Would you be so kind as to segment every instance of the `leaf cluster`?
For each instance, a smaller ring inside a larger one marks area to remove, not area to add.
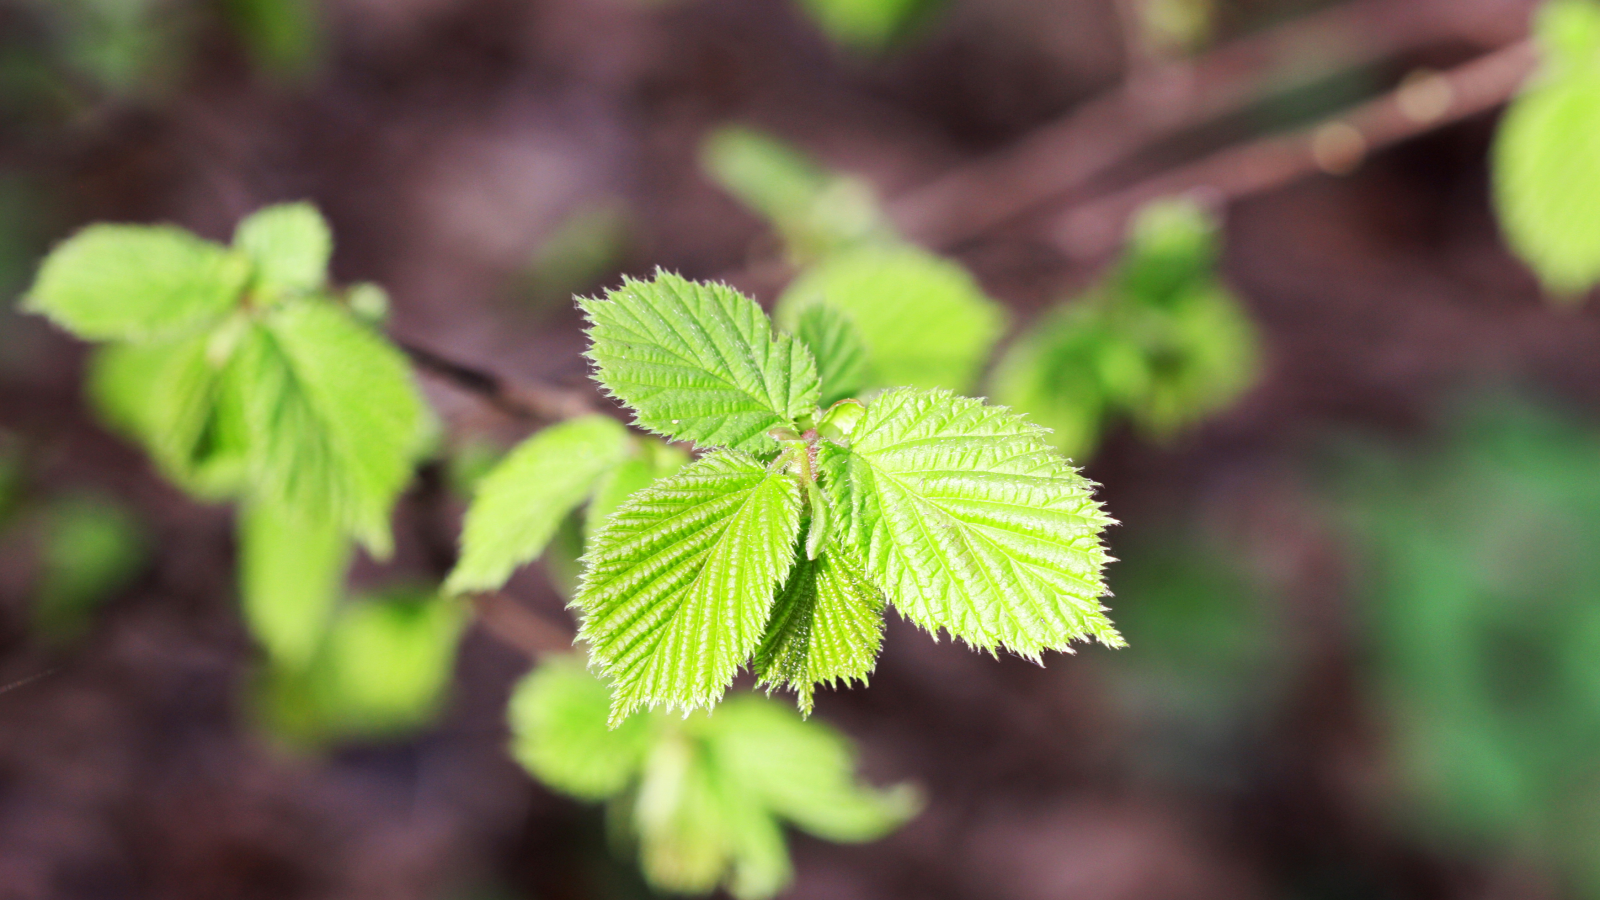
[[[938,390],[894,389],[867,404],[845,399],[820,409],[821,397],[834,392],[817,373],[846,371],[855,341],[846,322],[813,330],[816,345],[775,329],[754,301],[722,285],[694,283],[663,271],[650,281],[629,280],[602,298],[585,301],[597,381],[634,412],[637,426],[706,450],[698,461],[631,494],[591,537],[573,606],[581,613],[580,637],[612,687],[614,721],[645,705],[690,709],[713,706],[745,665],[768,687],[792,687],[808,712],[815,685],[866,679],[876,661],[886,603],[932,632],[943,630],[983,650],[1006,648],[1030,658],[1086,637],[1121,644],[1101,605],[1104,552],[1099,535],[1109,520],[1091,496],[1091,485],[1048,446],[1045,430],[1004,409]]]
[[[684,718],[655,713],[631,717],[614,728],[608,727],[609,691],[574,657],[555,657],[542,662],[515,690],[509,709],[513,755],[534,775],[557,790],[583,800],[608,802],[614,831],[637,843],[641,867],[653,886],[673,892],[708,892],[722,885],[741,900],[772,897],[791,880],[791,868],[780,822],[836,842],[867,842],[888,833],[915,813],[919,801],[909,785],[881,791],[859,784],[854,774],[854,751],[843,737],[817,721],[804,721],[791,710],[759,696],[743,695],[728,701],[712,715],[700,713]]]

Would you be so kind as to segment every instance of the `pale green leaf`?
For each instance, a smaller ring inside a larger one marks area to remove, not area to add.
[[[817,720],[802,720],[793,710],[746,694],[732,699],[717,709],[708,722],[707,734],[721,772],[773,813],[815,835],[836,842],[872,841],[895,829],[915,813],[920,804],[915,791],[907,785],[884,791],[861,784],[855,773],[855,752],[846,738]]]
[[[332,517],[377,555],[386,555],[390,546],[389,515],[396,498],[411,476],[413,455],[423,425],[423,406],[403,357],[387,342],[355,322],[339,308],[321,302],[295,302],[276,309],[244,338],[231,371],[237,371],[245,420],[249,424],[252,482],[263,501],[284,503],[306,518]]]
[[[1113,647],[1122,643],[1099,601],[1105,590],[1101,571],[1108,558],[1099,536],[1110,521],[1092,496],[1092,485],[1045,443],[1043,430],[1009,411],[945,392],[896,389],[874,400],[851,436],[848,450],[825,442],[820,456],[826,484],[838,516],[841,541],[863,556],[868,574],[903,615],[934,633],[941,628],[983,650],[1002,646],[1031,659],[1046,649],[1065,650],[1074,639],[1093,638]]]
[[[871,368],[865,342],[848,315],[838,308],[823,304],[812,304],[799,314],[795,334],[810,350],[817,363],[822,386],[821,405],[826,407],[841,399],[853,397],[872,384]]]
[[[585,511],[583,537],[586,543],[592,540],[616,509],[631,496],[659,479],[676,473],[689,463],[689,455],[679,448],[651,439],[635,440],[634,454],[607,472],[596,485],[591,501]]]
[[[1494,200],[1501,227],[1511,248],[1526,261],[1549,290],[1558,295],[1574,296],[1584,293],[1600,281],[1600,217],[1594,214],[1600,206],[1600,62],[1585,67],[1550,73],[1535,82],[1513,102],[1501,121],[1493,151]]]
[[[292,293],[308,293],[322,288],[327,280],[328,266],[332,252],[332,235],[327,223],[311,203],[300,202],[265,207],[241,221],[235,231],[234,246],[255,262],[257,283],[271,290]]]
[[[830,257],[804,273],[785,292],[778,305],[778,319],[788,327],[795,327],[808,307],[821,303],[842,311],[853,321],[866,347],[877,386],[942,387],[961,391],[974,383],[988,355],[1005,326],[1005,313],[960,265],[911,246],[866,246]]]
[[[185,489],[205,499],[218,499],[236,491],[243,473],[246,439],[235,406],[227,402],[226,364],[218,365],[211,357],[209,336],[200,335],[172,340],[137,343],[112,343],[97,348],[91,360],[88,377],[89,398],[103,421],[122,434],[141,443],[164,475]]]
[[[539,556],[565,517],[586,499],[602,476],[623,462],[632,441],[623,425],[606,416],[588,415],[544,429],[515,449],[478,484],[462,528],[462,557],[444,585],[449,593],[494,590],[502,586],[514,570]]]
[[[833,685],[839,680],[864,682],[876,663],[882,637],[884,603],[879,591],[871,584],[850,551],[831,542],[815,560],[799,559],[776,599],[766,634],[751,666],[766,687],[794,687],[801,712],[810,715],[815,684]]]
[[[607,687],[588,672],[577,657],[559,656],[544,661],[515,688],[509,707],[513,755],[529,772],[554,789],[590,801],[604,800],[624,791],[639,774],[647,754],[658,733],[653,716],[633,716],[612,729],[607,726],[610,697]]]
[[[585,557],[587,568],[573,605],[583,613],[579,638],[590,645],[593,658],[613,683],[613,718],[619,720],[643,704],[687,710],[714,704],[759,643],[772,606],[774,592],[793,564],[800,524],[801,492],[793,476],[768,470],[758,459],[731,450],[711,455],[633,495],[596,536]]]
[[[649,753],[634,810],[632,825],[639,837],[641,869],[649,882],[662,890],[681,893],[709,893],[717,887],[729,864],[730,827],[722,795],[704,745],[673,732],[657,743]]]
[[[801,0],[802,4],[822,31],[836,43],[855,50],[874,50],[882,48],[905,30],[915,15],[927,5],[927,0]]]
[[[1533,32],[1548,66],[1558,71],[1566,71],[1600,65],[1600,4],[1592,0],[1546,0],[1538,10],[1533,23]]]
[[[1106,411],[1108,390],[1100,379],[1097,362],[1116,338],[1103,329],[1099,307],[1088,303],[1069,303],[1052,311],[1024,332],[1000,359],[990,380],[994,400],[1025,413],[1050,430],[1046,438],[1069,458],[1082,461],[1092,454],[1098,442]]]
[[[818,402],[819,384],[815,364],[805,346],[788,334],[774,333],[767,315],[750,299],[722,284],[693,282],[660,270],[651,282],[629,279],[602,299],[583,300],[581,305],[590,322],[591,358],[597,365],[596,378],[611,393],[633,409],[639,427],[703,446],[754,449],[772,446],[764,432],[812,412]]]
[[[452,676],[458,640],[467,620],[467,608],[457,600],[429,595],[403,594],[359,599],[342,609],[329,633],[324,677],[320,679],[323,709],[338,730],[354,733],[383,734],[416,727],[430,720],[440,708]]]
[[[251,631],[275,663],[300,670],[311,663],[325,635],[336,604],[343,592],[344,578],[350,555],[350,541],[332,519],[305,519],[270,504],[246,503],[240,510],[238,534],[240,586],[243,616]]]
[[[25,302],[27,309],[44,315],[81,338],[92,340],[141,340],[188,334],[219,320],[240,301],[251,271],[247,257],[172,226],[91,225],[58,245],[44,261]]]

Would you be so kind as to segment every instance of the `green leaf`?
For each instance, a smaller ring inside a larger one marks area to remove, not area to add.
[[[33,627],[49,641],[59,643],[74,640],[88,628],[93,611],[112,594],[126,586],[145,563],[149,554],[146,533],[126,508],[105,498],[86,496],[57,502],[47,513],[37,589],[32,612]]]
[[[1533,28],[1534,35],[1550,66],[1560,71],[1600,66],[1600,5],[1592,0],[1547,0],[1540,8],[1534,19]]]
[[[202,499],[221,499],[237,490],[243,473],[246,439],[236,406],[226,403],[226,364],[218,365],[211,357],[209,335],[135,344],[117,343],[99,346],[90,361],[87,392],[101,419],[119,433],[142,444],[163,475]]]
[[[590,542],[617,509],[629,497],[660,479],[680,471],[689,461],[688,454],[678,448],[651,439],[635,440],[635,454],[613,468],[600,479],[585,513],[583,541]]]
[[[332,517],[377,555],[386,555],[390,547],[389,517],[392,506],[411,475],[413,454],[421,433],[423,408],[403,357],[393,347],[330,304],[298,301],[275,310],[243,339],[235,364],[244,417],[249,427],[252,483],[263,501],[286,504],[304,518]]]
[[[238,532],[240,590],[245,621],[275,663],[299,670],[311,664],[325,634],[342,590],[351,548],[337,522],[329,519],[303,519],[271,504],[248,503],[241,507]]]
[[[1493,149],[1493,184],[1496,209],[1509,246],[1534,270],[1549,291],[1559,296],[1576,297],[1600,282],[1600,219],[1593,212],[1600,204],[1600,62],[1582,67],[1554,67],[1536,80],[1511,105],[1501,121]]]
[[[1072,640],[1092,637],[1111,647],[1123,644],[1098,600],[1105,592],[1101,570],[1108,559],[1099,536],[1110,520],[1092,497],[1092,485],[1045,443],[1043,430],[1007,410],[945,392],[896,389],[873,401],[851,436],[849,449],[825,443],[819,456],[844,543],[863,556],[867,573],[902,614],[933,633],[941,628],[981,649],[1004,647],[1031,659],[1046,649],[1066,650]]]
[[[864,682],[876,663],[882,637],[884,603],[880,592],[870,583],[860,565],[847,550],[833,542],[814,560],[800,559],[777,597],[765,637],[755,654],[752,668],[766,687],[794,687],[802,714],[810,715],[815,684],[834,685],[837,680]]]
[[[441,705],[452,675],[459,636],[467,620],[467,609],[459,601],[425,594],[401,593],[357,600],[341,610],[329,634],[324,677],[317,679],[322,689],[321,705],[329,723],[338,731],[357,734],[384,735],[415,728],[431,720]]]
[[[240,301],[251,271],[245,256],[199,238],[179,228],[164,226],[91,225],[56,247],[43,263],[26,300],[25,309],[42,314],[84,340],[143,340],[189,334],[220,319]]]
[[[732,834],[723,797],[704,745],[674,733],[651,748],[631,821],[640,838],[640,865],[648,881],[662,890],[679,893],[709,893],[718,886],[729,863]]]
[[[907,785],[881,792],[861,784],[855,776],[855,752],[846,738],[817,720],[802,720],[794,711],[757,697],[742,695],[723,704],[709,720],[709,736],[719,768],[746,792],[754,794],[766,808],[810,833],[834,842],[859,842],[879,839],[914,815],[920,804],[915,791]]]
[[[638,776],[657,733],[653,717],[632,716],[613,729],[608,727],[609,692],[605,685],[586,671],[580,659],[570,656],[558,656],[544,661],[515,688],[509,708],[513,755],[529,772],[552,788],[585,800],[600,801],[620,793]]]
[[[328,225],[316,208],[307,201],[264,207],[240,222],[234,234],[234,246],[249,256],[255,262],[257,282],[272,290],[290,293],[308,293],[322,288],[327,280],[327,271],[332,252],[332,236]]]
[[[462,530],[462,557],[444,585],[448,593],[494,590],[502,586],[514,570],[539,556],[565,517],[583,502],[607,472],[621,464],[632,442],[624,426],[607,416],[589,415],[547,428],[521,444],[478,484]]]
[[[737,126],[727,126],[714,130],[702,144],[701,163],[708,176],[745,205],[770,220],[785,241],[791,257],[801,260],[813,259],[886,231],[879,206],[871,187],[859,179],[829,173],[791,145],[758,130]]]
[[[1102,383],[1097,363],[1117,338],[1104,329],[1099,307],[1095,303],[1069,303],[1050,312],[1012,344],[998,362],[990,384],[996,401],[1024,412],[1050,430],[1047,439],[1071,459],[1082,461],[1091,455],[1098,443],[1107,405],[1108,388]]]
[[[987,356],[1005,327],[1005,315],[962,266],[910,246],[867,246],[833,256],[799,276],[778,302],[778,319],[788,327],[797,326],[808,307],[822,303],[842,311],[854,322],[870,356],[875,385],[964,389],[973,384]]]
[[[827,407],[839,400],[855,396],[872,383],[870,364],[865,342],[847,314],[837,308],[822,304],[813,304],[799,314],[795,334],[809,349],[817,362],[822,388],[821,405]]]
[[[629,279],[602,299],[582,300],[593,343],[589,356],[597,365],[596,378],[607,390],[634,410],[639,427],[676,439],[692,441],[701,446],[763,449],[771,446],[766,430],[791,423],[815,409],[820,388],[815,364],[805,346],[787,334],[775,334],[765,313],[753,301],[723,284],[692,282],[660,270],[652,282]]]
[[[876,50],[882,48],[903,32],[914,17],[928,5],[927,0],[802,0],[802,5],[825,34],[836,43],[855,50]]]
[[[589,643],[594,660],[614,683],[613,719],[618,721],[638,707],[659,705],[686,710],[714,705],[759,643],[772,606],[774,591],[793,564],[800,523],[801,492],[793,475],[769,471],[759,460],[733,450],[710,455],[631,497],[596,536],[585,557],[587,568],[573,605],[583,611],[579,639]]]

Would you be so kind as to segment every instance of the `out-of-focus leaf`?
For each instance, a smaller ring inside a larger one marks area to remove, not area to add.
[[[688,464],[690,456],[681,449],[650,439],[635,439],[632,455],[615,466],[599,480],[585,513],[583,536],[585,543],[592,541],[595,535],[609,520],[612,514],[633,494],[648,487],[659,479],[675,474]]]
[[[823,304],[814,304],[799,314],[795,334],[811,351],[817,362],[822,385],[821,406],[826,407],[839,400],[856,396],[871,383],[871,368],[865,341],[848,315],[838,308]]]
[[[878,203],[869,186],[859,180],[827,172],[795,148],[770,135],[742,126],[727,126],[712,132],[702,145],[702,165],[708,176],[749,208],[767,218],[783,238],[792,257],[806,261],[886,232]]]
[[[320,0],[225,0],[224,7],[235,31],[259,68],[280,79],[295,80],[310,74],[320,60],[325,42],[320,14]]]
[[[1592,213],[1600,202],[1600,5],[1589,0],[1554,0],[1546,5],[1537,21],[1536,33],[1546,60],[1541,71],[1505,113],[1496,138],[1493,155],[1494,198],[1501,225],[1511,247],[1533,268],[1548,289],[1557,296],[1576,298],[1600,282],[1600,221]]]
[[[247,254],[255,263],[257,283],[270,290],[296,294],[308,293],[320,289],[326,282],[333,244],[331,230],[315,206],[305,201],[271,206],[259,210],[242,220],[237,226],[234,237],[234,247]]]
[[[300,670],[310,664],[322,641],[342,588],[351,545],[338,523],[330,519],[302,519],[287,510],[260,503],[247,503],[240,512],[238,534],[240,591],[245,622],[276,664]]]
[[[320,689],[322,714],[336,732],[380,736],[413,729],[431,721],[441,706],[452,675],[459,637],[467,619],[467,609],[456,600],[427,594],[401,593],[357,599],[341,609],[330,631],[324,666],[315,676]]]
[[[182,229],[166,226],[101,225],[88,226],[57,246],[44,261],[25,302],[26,308],[44,315],[76,335],[89,340],[129,339],[134,340],[181,336],[218,321],[240,301],[252,267],[244,255],[196,237]]]
[[[249,431],[251,484],[261,501],[283,504],[305,518],[332,517],[376,555],[386,555],[390,547],[389,515],[396,498],[409,479],[424,420],[424,405],[412,381],[407,363],[395,348],[331,304],[313,301],[289,302],[269,313],[262,326],[249,330],[230,365]]]
[[[462,530],[462,557],[446,583],[446,590],[453,593],[499,589],[515,569],[539,556],[563,519],[588,497],[602,477],[622,463],[632,441],[623,425],[608,417],[592,414],[544,429],[515,449],[479,483]]]
[[[630,221],[626,207],[620,201],[611,200],[584,205],[573,211],[542,242],[533,257],[526,275],[527,286],[536,302],[557,301],[567,304],[574,292],[588,288],[617,267],[626,254],[630,241]]]
[[[902,34],[917,15],[930,5],[926,0],[800,0],[801,4],[825,34],[836,43],[854,50],[878,50]]]
[[[140,525],[124,507],[101,498],[83,497],[56,502],[46,515],[40,577],[35,594],[33,616],[34,628],[51,642],[69,641],[83,632],[95,607],[131,580],[146,560],[146,543]]]
[[[971,387],[1005,324],[1005,313],[960,265],[909,246],[868,246],[835,254],[799,276],[779,301],[777,317],[785,327],[795,330],[809,307],[822,303],[844,312],[854,323],[867,349],[875,386],[941,387],[958,392]]]
[[[650,711],[630,718],[615,729],[607,729],[608,690],[574,658],[559,658],[544,663],[519,686],[511,711],[514,754],[534,775],[556,789],[590,801],[610,799],[613,824],[638,842],[641,869],[659,890],[705,893],[723,886],[741,900],[763,900],[783,890],[792,874],[779,820],[787,820],[825,839],[844,842],[872,841],[902,824],[920,805],[909,785],[881,791],[862,784],[855,775],[855,755],[847,740],[819,722],[802,720],[794,711],[762,697],[747,695],[729,700],[710,715],[699,712],[683,717]]]
[[[638,776],[655,735],[656,720],[649,716],[632,716],[613,729],[608,726],[610,695],[605,685],[586,671],[579,657],[563,656],[542,663],[516,687],[509,708],[513,756],[534,775],[552,788],[585,800],[600,801],[621,792]]]

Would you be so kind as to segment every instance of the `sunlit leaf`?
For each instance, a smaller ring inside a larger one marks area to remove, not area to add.
[[[610,695],[605,685],[585,670],[577,657],[563,656],[544,661],[515,688],[509,708],[513,755],[528,771],[552,788],[585,800],[604,800],[624,790],[638,776],[656,732],[653,716],[632,716],[614,728],[608,727]]]
[[[244,617],[252,633],[276,663],[298,669],[309,665],[323,640],[336,603],[343,592],[344,577],[349,560],[350,542],[336,521],[329,519],[304,519],[285,509],[262,503],[247,503],[240,512],[238,534],[240,592]]]
[[[837,681],[864,681],[875,665],[881,643],[884,601],[850,551],[836,545],[827,546],[816,560],[799,559],[774,604],[772,617],[751,668],[766,686],[795,688],[801,712],[810,715],[815,684],[833,685]]]
[[[710,447],[763,448],[772,445],[765,432],[812,412],[818,401],[819,383],[815,364],[805,346],[788,334],[774,333],[767,315],[750,299],[722,284],[693,282],[660,270],[651,282],[625,279],[622,287],[608,292],[605,298],[581,301],[590,322],[591,351],[600,383],[635,412],[637,425],[656,433]]]
[[[1105,590],[1101,572],[1107,557],[1099,536],[1110,521],[1092,496],[1092,485],[1046,444],[1042,430],[1007,410],[940,391],[897,389],[877,397],[853,432],[848,449],[824,443],[821,456],[826,485],[840,517],[840,541],[862,555],[868,575],[902,614],[933,633],[943,629],[981,649],[1004,647],[1032,659],[1045,649],[1066,650],[1072,641],[1091,637],[1113,647],[1122,643],[1099,601]]]
[[[823,304],[813,304],[799,314],[794,333],[811,351],[817,362],[822,386],[821,405],[825,407],[841,399],[853,397],[872,384],[870,361],[864,340],[847,314],[835,307]]]
[[[305,202],[271,206],[261,209],[241,221],[235,231],[234,246],[255,262],[257,282],[272,290],[294,293],[305,293],[319,289],[325,284],[332,251],[332,234],[326,222],[314,206]]]

